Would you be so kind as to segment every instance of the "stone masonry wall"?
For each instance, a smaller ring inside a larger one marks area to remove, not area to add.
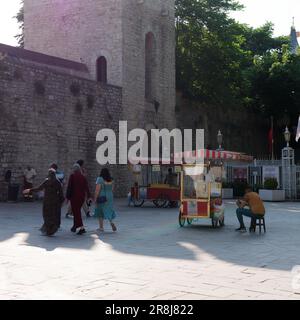
[[[25,167],[30,164],[37,170],[38,176],[35,184],[41,183],[46,175],[49,165],[53,162],[57,162],[63,171],[68,175],[74,162],[79,159],[84,159],[89,173],[89,180],[93,191],[95,180],[101,169],[96,160],[96,150],[98,146],[96,142],[96,133],[102,128],[111,128],[117,131],[119,118],[122,110],[122,89],[114,86],[103,86],[95,82],[54,71],[47,67],[37,66],[10,57],[0,60],[0,190],[0,194],[6,194],[5,185],[3,181],[6,170],[13,170],[13,183],[22,183],[22,174]],[[117,194],[124,193],[124,186],[119,174],[112,168],[113,174],[116,178]]]
[[[87,65],[90,71],[91,79],[96,79],[96,61],[98,57],[105,56],[108,64],[108,83],[122,87],[122,6],[121,4],[123,0],[58,0],[24,0],[25,49],[34,51],[83,63]]]
[[[223,146],[226,150],[243,152],[261,158],[268,158],[268,137],[269,123],[257,117],[257,115],[239,107],[231,107],[227,109],[219,106],[209,106],[184,99],[179,92],[177,98],[176,115],[178,128],[197,129],[205,129],[205,144],[206,148],[214,149],[218,148],[217,139],[218,130],[222,130],[224,143]]]
[[[123,119],[128,120],[131,128],[136,127],[146,128],[148,125],[171,128],[175,127],[175,35],[174,12],[174,0],[52,0],[25,0],[25,49],[84,63],[89,67],[91,79],[96,79],[96,59],[102,55],[106,57],[108,68],[108,83],[123,87]],[[148,32],[152,32],[155,38],[155,60],[153,64],[155,70],[155,95],[153,99],[160,103],[157,111],[153,102],[145,100],[145,37]]]
[[[147,0],[143,1],[129,0],[123,0],[123,7],[122,23],[123,33],[123,99],[124,117],[134,126],[145,128],[152,126],[160,128],[174,128],[176,124],[175,121],[175,107],[176,103],[175,98],[175,45],[174,0]],[[157,111],[153,102],[145,100],[145,45],[146,35],[150,32],[153,34],[155,51],[151,67],[154,71],[153,75],[155,80],[153,100],[156,100],[159,104]]]

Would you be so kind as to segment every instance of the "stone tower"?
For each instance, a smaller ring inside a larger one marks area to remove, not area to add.
[[[293,54],[297,54],[298,52],[299,47],[298,36],[298,31],[297,33],[294,23],[293,26],[291,28],[290,39],[291,53]]]
[[[174,128],[175,124],[175,41],[174,0],[47,0],[25,0],[25,49],[80,62],[87,65],[92,80],[106,82],[123,88],[123,113],[119,119],[128,120],[130,127],[142,127],[148,129],[156,127]]]

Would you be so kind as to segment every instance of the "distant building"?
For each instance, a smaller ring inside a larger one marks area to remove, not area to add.
[[[291,28],[290,40],[291,42],[291,53],[293,54],[297,54],[299,46],[298,38],[298,34],[299,34],[296,30],[294,23],[293,24]]]

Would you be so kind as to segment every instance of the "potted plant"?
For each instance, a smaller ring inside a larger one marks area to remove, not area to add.
[[[229,183],[225,181],[223,181],[222,186],[222,198],[225,199],[233,199],[233,184],[231,183]]]
[[[265,201],[276,202],[285,201],[285,191],[278,188],[279,186],[278,182],[276,178],[269,178],[265,180],[263,189],[260,189],[259,193],[262,200]]]

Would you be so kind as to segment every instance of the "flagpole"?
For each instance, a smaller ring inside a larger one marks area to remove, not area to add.
[[[271,116],[271,120],[272,136],[272,161],[274,161],[274,120],[273,116]]]

